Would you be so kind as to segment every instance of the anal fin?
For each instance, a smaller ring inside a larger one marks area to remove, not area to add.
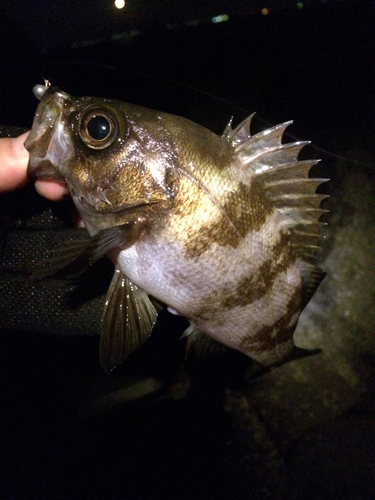
[[[191,324],[185,331],[182,335],[181,339],[187,337],[187,341],[185,355],[186,360],[193,352],[197,359],[201,360],[212,355],[225,352],[226,348],[221,344],[213,339],[203,332]]]

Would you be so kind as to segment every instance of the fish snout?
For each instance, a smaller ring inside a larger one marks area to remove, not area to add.
[[[48,89],[41,96],[40,101],[29,136],[27,138],[24,145],[30,155],[28,167],[28,174],[36,179],[56,180],[60,182],[65,182],[65,176],[61,174],[61,169],[65,162],[72,153],[72,147],[69,135],[66,130],[65,115],[64,111],[69,101],[69,95],[59,91]]]

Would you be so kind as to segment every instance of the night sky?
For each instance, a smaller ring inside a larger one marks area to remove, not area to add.
[[[0,82],[0,123],[29,126],[36,104],[31,93],[32,86],[47,77],[56,85],[73,94],[93,94],[117,98],[184,115],[220,131],[231,114],[239,119],[254,111],[270,122],[294,118],[302,133],[321,136],[349,121],[371,120],[374,115],[375,21],[374,3],[369,1],[312,0],[298,3],[294,1],[250,1],[222,2],[182,0],[128,2],[124,10],[115,9],[112,2],[28,1],[17,0],[1,2],[0,41],[3,72]],[[267,15],[261,14],[266,2],[268,7]],[[98,65],[110,66],[116,68],[109,70]],[[202,92],[190,91],[190,86]]]

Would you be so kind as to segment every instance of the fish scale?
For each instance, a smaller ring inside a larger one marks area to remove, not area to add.
[[[294,356],[293,334],[300,313],[324,275],[313,263],[314,254],[319,247],[322,195],[315,194],[316,188],[326,179],[309,179],[309,172],[316,160],[298,160],[299,153],[306,142],[282,143],[282,137],[290,121],[251,136],[250,130],[253,114],[232,130],[230,121],[221,137],[186,119],[114,100],[91,97],[76,98],[54,88],[39,89],[35,93],[41,99],[26,146],[30,154],[29,173],[39,178],[65,179],[74,202],[92,237],[91,243],[81,248],[77,245],[66,253],[70,264],[88,254],[90,263],[106,252],[115,264],[115,273],[107,294],[99,358],[104,369],[110,371],[149,338],[158,314],[149,295],[166,304],[172,312],[185,316],[191,323],[185,334],[188,338],[188,349],[207,349],[207,336],[230,348],[240,351],[266,367],[280,364]],[[97,116],[105,130],[96,135]]]

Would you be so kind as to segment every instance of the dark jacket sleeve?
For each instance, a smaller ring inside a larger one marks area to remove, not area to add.
[[[31,275],[45,265],[51,251],[76,239],[88,238],[86,230],[73,228],[71,222],[72,205],[69,201],[58,203],[46,200],[37,194],[31,183],[23,189],[0,196],[0,329],[64,335],[94,335],[100,333],[101,323],[101,314],[104,303],[104,295],[111,278],[112,266],[108,259],[104,258],[90,268],[76,271],[67,275],[60,274],[41,280],[34,280]],[[0,136],[16,136],[24,131],[15,127],[0,127]]]

